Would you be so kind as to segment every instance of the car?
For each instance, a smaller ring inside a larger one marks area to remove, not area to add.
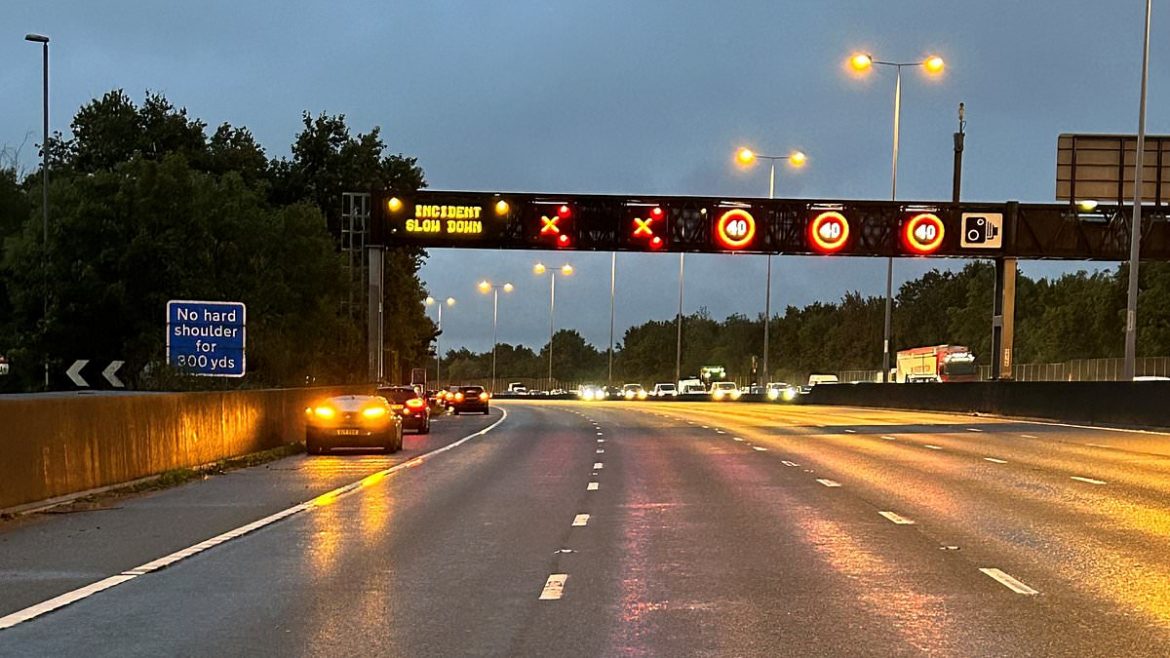
[[[602,400],[608,398],[608,392],[602,387],[595,385],[584,385],[580,387],[578,395],[581,399],[587,401]]]
[[[402,449],[403,441],[403,422],[385,398],[377,395],[343,395],[328,398],[306,409],[306,450],[310,455],[323,454],[336,447],[379,447],[389,454]]]
[[[653,397],[677,397],[677,389],[674,383],[660,383],[655,384],[650,394]]]
[[[489,413],[489,404],[490,394],[481,386],[454,386],[448,391],[447,404],[454,415],[470,412],[479,412],[485,415]]]
[[[680,394],[703,394],[708,392],[708,390],[700,379],[695,378],[681,379],[678,386]]]
[[[714,382],[711,387],[710,392],[712,399],[718,401],[727,399],[732,400],[738,400],[742,394],[734,382],[723,381],[721,382]]]
[[[508,384],[506,392],[515,395],[529,395],[529,390],[527,386],[521,382],[513,382]]]
[[[766,393],[768,400],[790,402],[794,401],[800,392],[798,388],[789,384],[782,382],[773,382],[767,384]]]
[[[430,408],[426,399],[419,394],[418,390],[409,386],[386,386],[377,388],[377,394],[387,400],[390,404],[392,409],[401,417],[404,429],[412,430],[419,434],[429,434],[431,425]]]
[[[645,400],[648,396],[646,390],[639,384],[625,384],[622,388],[622,397],[628,400]]]
[[[810,387],[823,384],[835,384],[839,383],[839,379],[837,375],[833,374],[810,374],[808,382],[808,386]]]

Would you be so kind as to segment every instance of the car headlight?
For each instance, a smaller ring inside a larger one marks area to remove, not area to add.
[[[380,418],[386,415],[386,409],[382,407],[367,407],[361,411],[363,417],[369,419],[375,419]]]
[[[741,391],[735,390],[737,391],[732,391],[730,395],[732,399],[739,399],[741,395]]]
[[[324,419],[332,419],[336,414],[336,410],[330,406],[324,405],[316,407],[313,411],[313,413],[316,417]]]
[[[769,389],[767,395],[770,400],[775,400],[779,398],[780,394],[779,390],[775,389]]]
[[[797,390],[793,388],[789,388],[784,390],[783,396],[786,401],[790,401],[794,400],[797,394]]]
[[[639,391],[637,395],[639,399],[643,400],[647,398],[647,393],[644,391]]]
[[[718,400],[722,398],[724,394],[723,391],[717,390],[718,391],[714,391],[712,395],[714,399]]]

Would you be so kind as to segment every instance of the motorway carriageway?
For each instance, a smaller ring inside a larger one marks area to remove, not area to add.
[[[507,401],[496,404],[490,416],[441,417],[429,437],[407,436],[407,450],[398,455],[299,456],[151,494],[115,500],[107,509],[43,515],[0,524],[0,629],[0,655],[110,655],[687,656],[1168,656],[1170,647],[1170,436],[946,414],[830,407],[695,403],[603,403]]]

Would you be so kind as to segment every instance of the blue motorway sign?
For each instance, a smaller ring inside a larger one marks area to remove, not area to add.
[[[167,304],[167,360],[170,365],[195,375],[227,377],[244,377],[246,370],[245,340],[246,310],[244,303],[228,302],[173,300]]]

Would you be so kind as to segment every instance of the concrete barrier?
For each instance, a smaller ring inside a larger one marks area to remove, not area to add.
[[[841,384],[816,386],[802,399],[804,403],[940,411],[984,413],[1008,416],[1051,419],[1071,423],[1141,427],[1170,427],[1170,381],[1142,382],[984,382],[929,384]]]
[[[370,386],[359,387],[287,389],[221,392],[85,396],[15,396],[0,399],[0,512],[27,504],[132,481],[176,469],[194,467],[304,440],[304,408],[317,399],[337,394],[373,392]]]

